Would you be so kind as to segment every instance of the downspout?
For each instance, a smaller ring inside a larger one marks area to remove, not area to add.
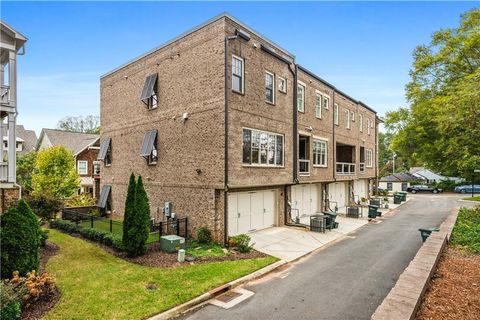
[[[293,76],[294,81],[293,82],[293,117],[292,131],[293,159],[293,165],[292,180],[293,184],[298,183],[297,168],[298,163],[297,158],[297,132],[298,128],[297,121],[298,116],[297,101],[297,96],[298,68],[296,63],[293,70],[291,65],[289,65],[289,69]],[[288,190],[286,185],[284,188],[285,201],[284,202],[284,224],[287,225],[294,226],[297,224],[292,224],[288,219],[288,206],[289,208],[288,199]]]

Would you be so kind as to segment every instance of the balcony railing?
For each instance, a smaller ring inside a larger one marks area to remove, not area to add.
[[[0,163],[0,182],[8,182],[8,164],[6,163]]]
[[[309,173],[310,164],[310,160],[307,160],[299,159],[299,171],[300,175],[309,175],[310,171]]]
[[[365,163],[360,163],[359,165],[359,169],[360,173],[366,172],[365,171]]]
[[[348,163],[338,162],[336,164],[336,170],[337,174],[355,174],[355,167],[356,165],[352,163]]]
[[[10,87],[5,85],[1,85],[0,90],[0,99],[1,103],[6,104],[8,104],[10,100]]]

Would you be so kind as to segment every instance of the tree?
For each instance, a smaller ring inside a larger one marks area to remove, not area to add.
[[[480,9],[474,9],[463,14],[459,28],[441,30],[433,34],[431,44],[418,46],[413,53],[414,61],[410,74],[412,79],[406,88],[407,99],[411,105],[410,109],[402,109],[387,114],[385,123],[387,130],[394,135],[391,145],[392,149],[406,155],[410,164],[420,164],[447,175],[461,175],[469,178],[473,169],[480,167],[480,117],[480,109],[478,104],[480,100]]]
[[[131,173],[127,191],[127,195],[125,203],[124,217],[123,224],[123,231],[122,240],[125,247],[127,247],[127,245],[130,241],[128,235],[132,224],[132,220],[135,214],[135,202],[136,184],[135,177],[133,173]]]
[[[89,133],[93,133],[98,134],[100,130],[100,121],[98,116],[90,115],[85,116],[70,116],[62,118],[57,124],[57,128],[62,130],[74,132]]]
[[[14,271],[19,271],[20,275],[24,275],[33,270],[38,270],[39,264],[40,232],[40,226],[37,218],[24,200],[20,200],[17,205],[9,209],[2,215],[0,215],[1,261],[1,278],[7,278],[11,277]]]
[[[77,191],[80,186],[79,176],[75,168],[73,153],[62,146],[53,146],[38,153],[34,172],[32,176],[33,195],[39,195],[41,194],[61,199],[69,197]]]
[[[147,249],[147,241],[149,234],[150,213],[148,197],[145,191],[141,176],[139,176],[136,186],[135,193],[135,210],[128,233],[128,242],[126,248],[127,254],[130,256],[137,256],[145,253]]]
[[[32,176],[35,166],[37,156],[37,152],[32,151],[22,155],[17,158],[16,167],[17,182],[22,188],[22,192],[28,194],[32,192]]]

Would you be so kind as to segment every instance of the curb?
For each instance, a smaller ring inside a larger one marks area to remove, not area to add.
[[[204,302],[218,296],[218,295],[236,287],[247,282],[263,276],[288,263],[288,262],[284,260],[280,260],[261,269],[242,277],[235,280],[229,282],[223,285],[213,289],[193,299],[159,314],[150,317],[146,320],[165,320],[180,316],[183,312],[190,311],[201,306]]]
[[[440,225],[440,231],[432,233],[427,239],[408,266],[400,276],[395,285],[388,294],[372,316],[371,320],[397,320],[414,319],[428,285],[443,251],[447,244],[456,221],[458,214],[458,209],[454,209]]]

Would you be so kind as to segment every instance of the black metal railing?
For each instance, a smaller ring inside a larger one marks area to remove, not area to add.
[[[159,237],[166,235],[177,235],[186,238],[188,237],[188,218],[183,218],[179,219],[170,219],[166,221],[155,222],[151,224],[151,232],[158,232]]]

